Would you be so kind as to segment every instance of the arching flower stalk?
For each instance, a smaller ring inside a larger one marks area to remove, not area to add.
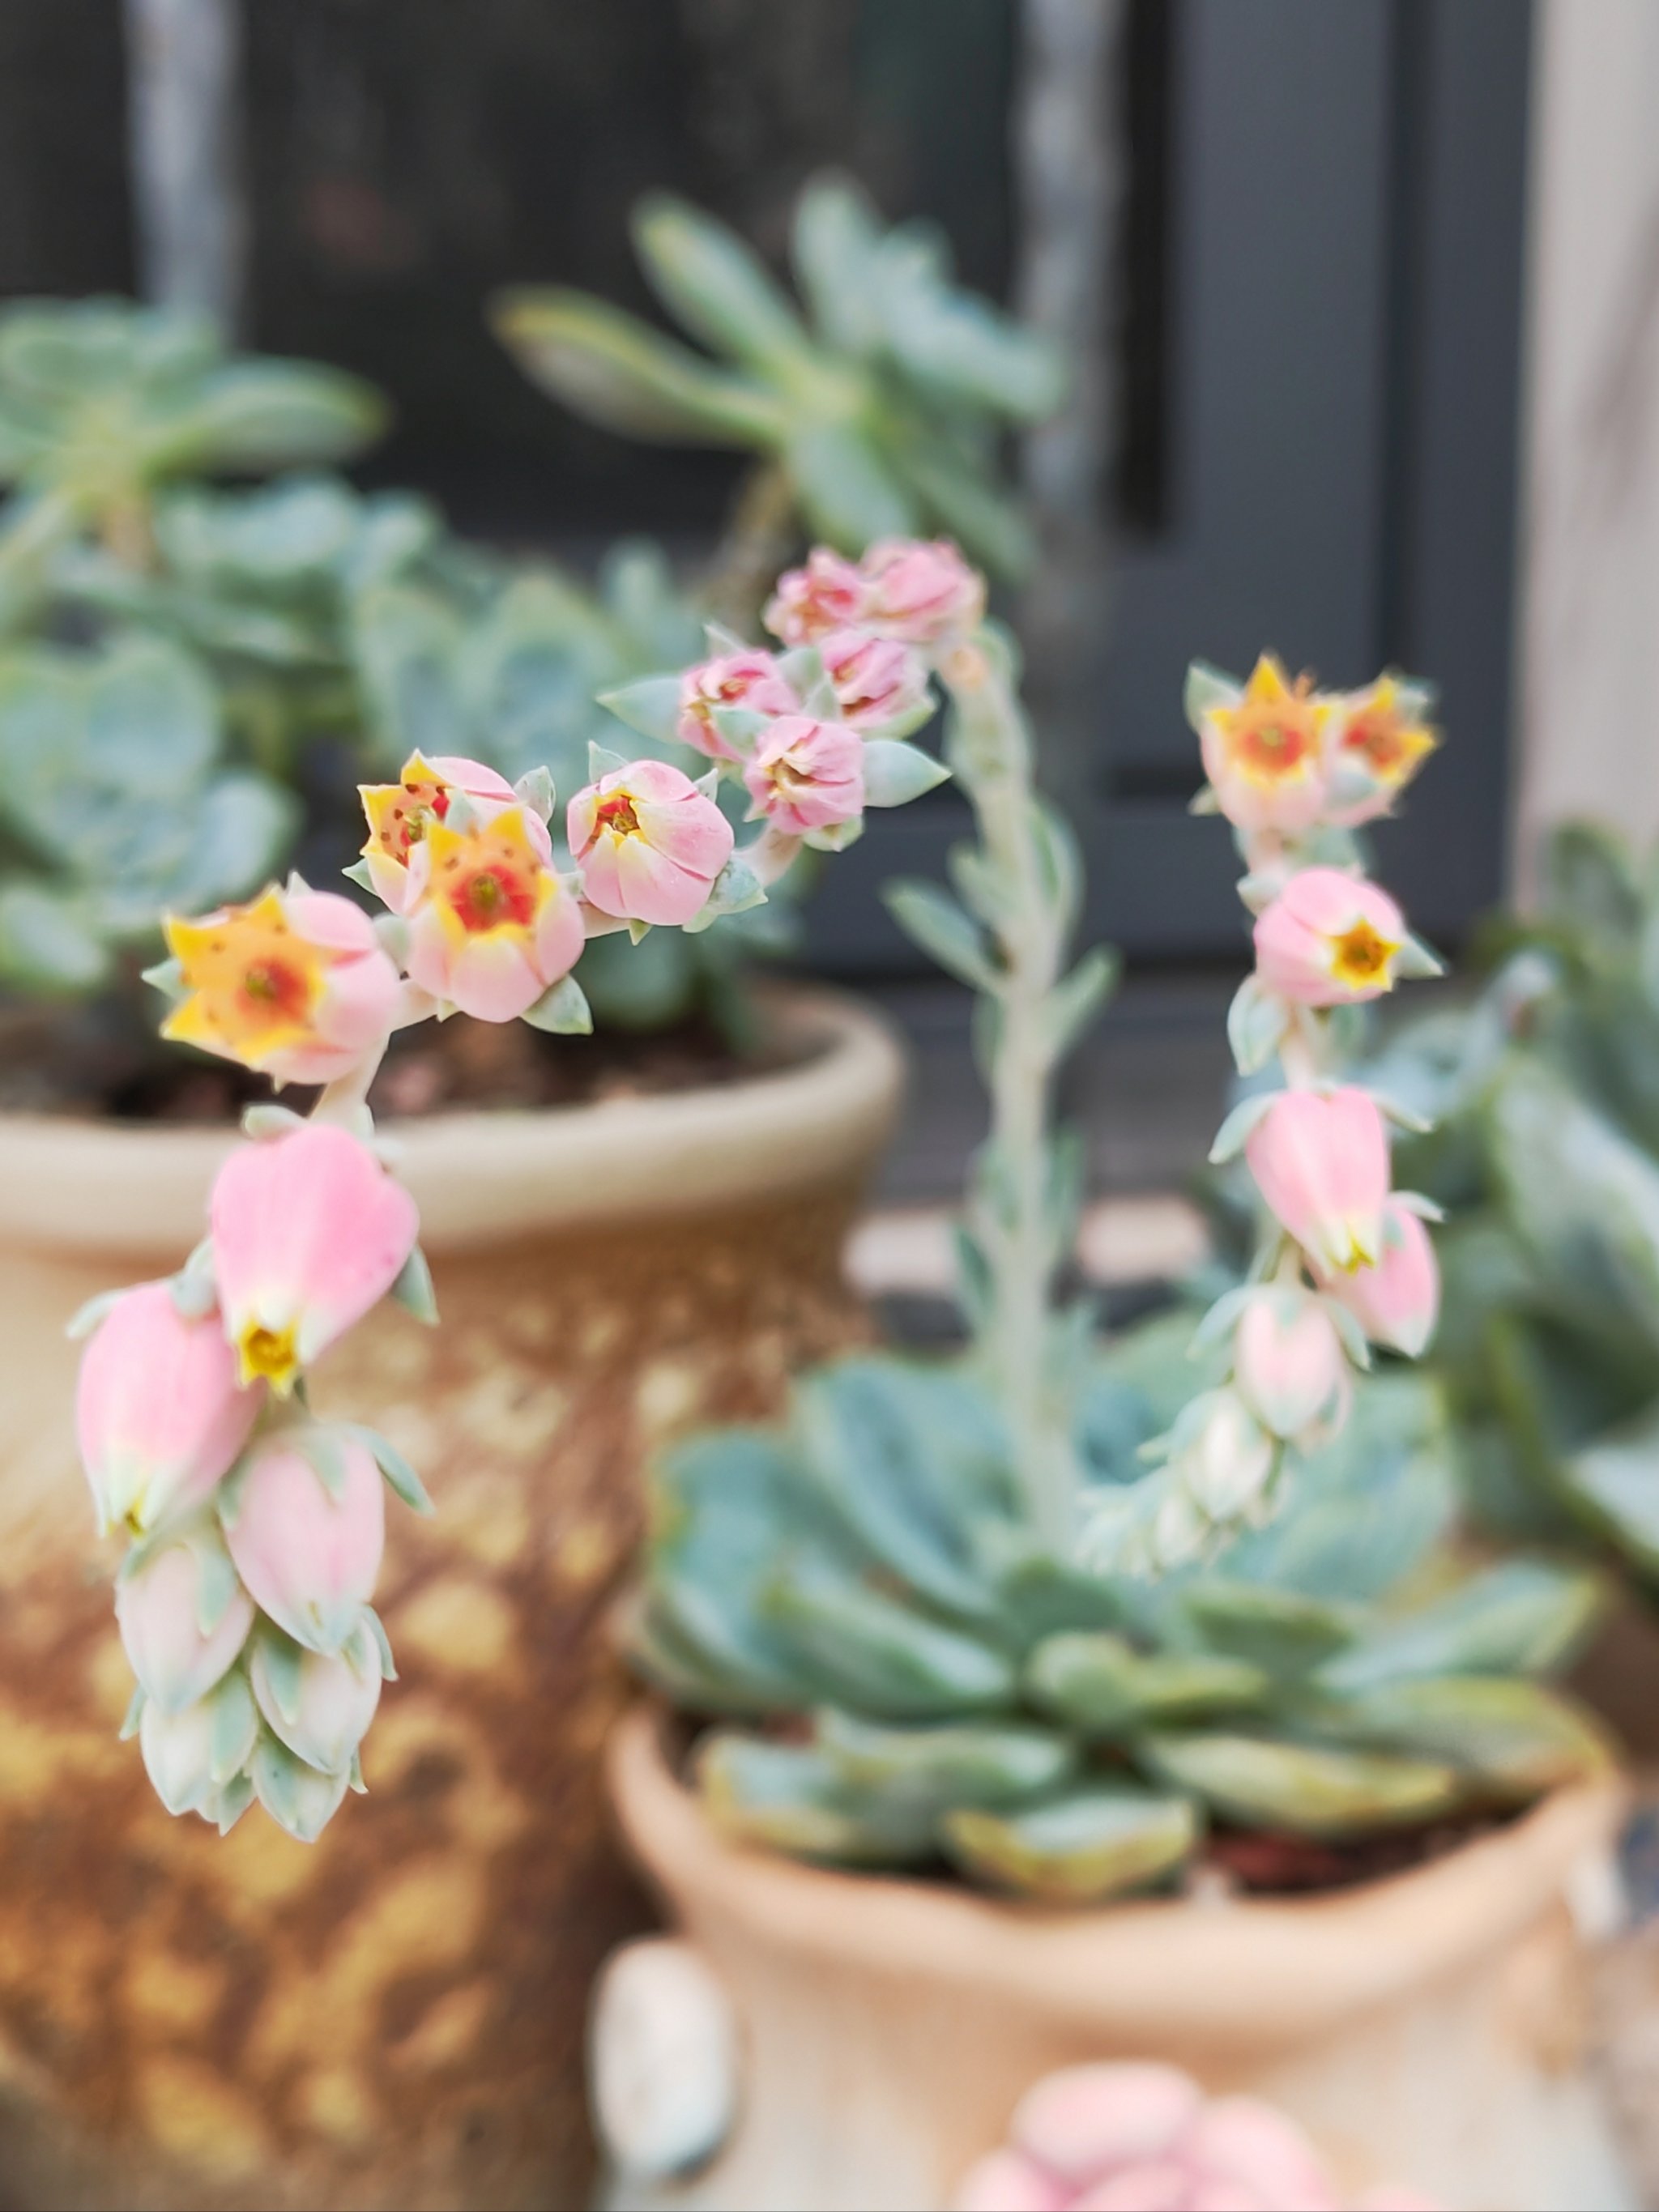
[[[544,771],[513,784],[466,758],[411,757],[397,783],[363,789],[367,842],[349,875],[387,909],[376,921],[350,900],[292,879],[240,907],[165,924],[170,957],[150,977],[172,1001],[164,1034],[287,1083],[325,1085],[308,1118],[274,1103],[255,1106],[210,1196],[206,1236],[175,1276],[95,1299],[76,1324],[88,1337],[77,1395],[79,1441],[100,1526],[131,1540],[118,1578],[117,1622],[137,1681],[127,1722],[164,1805],[229,1827],[256,1797],[291,1835],[313,1841],[362,1777],[360,1748],[393,1661],[372,1601],[385,1539],[384,1483],[416,1510],[431,1510],[417,1475],[386,1441],[357,1425],[317,1419],[307,1395],[313,1364],[389,1294],[429,1323],[438,1320],[413,1205],[381,1158],[367,1099],[393,1030],[452,1013],[582,1034],[592,1021],[572,971],[589,936],[665,926],[695,930],[760,902],[805,845],[837,850],[858,835],[866,805],[902,804],[947,772],[902,738],[933,711],[925,667],[897,633],[939,617],[927,598],[935,549],[890,548],[869,617],[773,659],[716,631],[700,667],[635,686],[610,702],[621,720],[660,742],[676,736],[713,763],[698,780],[665,761],[593,750],[590,780],[565,809],[568,857],[554,844],[554,792]],[[723,781],[755,826],[742,844],[717,797]]]

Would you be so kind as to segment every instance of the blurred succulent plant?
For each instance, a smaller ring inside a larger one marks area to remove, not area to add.
[[[892,1865],[948,1861],[976,1881],[1060,1903],[1094,1901],[1170,1877],[1200,1850],[1206,1820],[1329,1842],[1422,1823],[1470,1808],[1510,1808],[1601,1762],[1601,1740],[1574,1708],[1534,1678],[1568,1659],[1595,1613],[1597,1583],[1588,1572],[1521,1558],[1454,1577],[1435,1555],[1454,1509],[1449,1447],[1432,1389],[1405,1375],[1368,1383],[1342,1437],[1303,1468],[1296,1507],[1272,1528],[1243,1536],[1211,1565],[1152,1582],[1082,1571],[1030,1534],[995,1403],[965,1375],[889,1359],[854,1359],[822,1370],[800,1390],[787,1433],[736,1431],[701,1437],[670,1453],[656,1474],[653,1534],[630,1632],[636,1662],[684,1711],[762,1724],[714,1729],[697,1747],[696,1772],[712,1814],[730,1831],[812,1858]],[[1076,1443],[1093,1486],[1139,1480],[1139,1446],[1166,1427],[1193,1392],[1189,1315],[1133,1334],[1097,1370],[1080,1406]]]
[[[1042,419],[1061,398],[1063,368],[1049,343],[952,281],[947,242],[931,225],[911,222],[887,230],[855,185],[826,175],[807,185],[794,215],[791,257],[805,313],[788,298],[749,244],[713,217],[668,195],[648,197],[635,210],[633,240],[647,279],[668,311],[708,353],[692,349],[603,301],[574,290],[524,287],[504,292],[494,305],[495,328],[527,374],[580,414],[623,434],[669,442],[737,447],[764,457],[810,533],[855,555],[877,540],[939,529],[996,574],[1018,580],[1032,558],[1031,538],[1016,501],[999,480],[997,441],[1006,428]]]
[[[1605,1539],[1656,1593],[1659,1587],[1659,877],[1606,831],[1582,823],[1559,830],[1547,852],[1538,911],[1498,925],[1492,940],[1501,964],[1474,1007],[1438,1012],[1396,1035],[1374,1065],[1375,1077],[1443,1125],[1411,1146],[1411,1171],[1449,1212],[1440,1246],[1446,1281],[1444,1318],[1434,1353],[1454,1410],[1470,1495],[1478,1510],[1499,1528],[1559,1541],[1589,1534]]]
[[[293,836],[298,810],[289,793],[255,771],[222,765],[223,724],[214,688],[187,653],[160,639],[126,635],[93,652],[17,647],[0,655],[0,982],[37,995],[82,995],[109,981],[123,946],[149,946],[163,908],[199,908],[247,890],[277,865]]]

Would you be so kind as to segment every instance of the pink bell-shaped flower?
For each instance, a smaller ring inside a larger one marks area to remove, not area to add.
[[[860,565],[867,590],[858,624],[883,636],[912,645],[933,646],[973,631],[983,617],[985,600],[984,579],[968,565],[955,545],[948,541],[891,540],[871,547]]]
[[[1381,1250],[1383,1205],[1389,1192],[1389,1150],[1381,1114],[1368,1093],[1346,1086],[1326,1095],[1310,1091],[1289,1091],[1278,1096],[1246,1139],[1245,1155],[1264,1200],[1321,1275],[1345,1275],[1376,1263]]]
[[[337,1125],[312,1121],[290,1134],[240,1147],[219,1171],[210,1206],[215,1268],[226,1336],[237,1352],[244,1380],[265,1379],[280,1395],[290,1393],[301,1372],[389,1291],[413,1250],[419,1224],[414,1201],[362,1143]]]
[[[761,734],[743,774],[757,813],[788,835],[797,836],[858,818],[864,808],[863,743],[855,732],[843,724],[816,720],[802,714],[775,719]]]
[[[250,1455],[231,1507],[222,1515],[228,1547],[237,1571],[258,1607],[297,1643],[313,1651],[337,1656],[355,1637],[374,1589],[384,1547],[385,1518],[382,1475],[369,1449],[346,1432],[329,1431],[325,1443],[309,1443],[301,1431],[273,1431]],[[338,1477],[332,1492],[319,1472],[316,1455],[326,1449]]]
[[[517,805],[459,829],[434,821],[411,856],[404,905],[409,925],[407,965],[410,980],[441,1004],[497,1024],[519,1018],[571,970],[585,946],[585,929],[575,896],[553,869],[546,827],[527,806]]]
[[[1228,698],[1211,704],[1201,719],[1200,735],[1204,766],[1219,809],[1234,825],[1248,832],[1275,831],[1284,835],[1305,831],[1322,817],[1327,804],[1326,730],[1334,709],[1332,702],[1314,692],[1306,676],[1292,681],[1275,658],[1264,653],[1245,684]]]
[[[699,912],[734,848],[733,830],[720,810],[683,772],[663,762],[643,758],[617,769],[576,793],[568,806],[568,841],[581,869],[584,893],[593,908],[611,917],[665,926],[683,925]]]
[[[185,1511],[205,1500],[241,1451],[264,1399],[263,1389],[240,1388],[236,1359],[215,1316],[192,1320],[181,1313],[167,1283],[144,1284],[122,1295],[107,1313],[82,1352],[77,1391],[76,1425],[81,1455],[103,1527],[122,1524],[137,1534],[147,1534],[171,1513]]]
[[[860,623],[867,596],[866,580],[856,564],[823,547],[812,550],[804,568],[782,574],[763,617],[767,629],[789,645],[813,644],[836,632]]]
[[[926,663],[918,653],[897,640],[878,636],[860,628],[835,632],[823,639],[817,649],[837,703],[839,720],[864,736],[877,735],[897,726],[912,728],[930,706]]]
[[[1437,1319],[1440,1293],[1439,1271],[1431,1238],[1422,1220],[1397,1198],[1389,1198],[1383,1209],[1381,1249],[1375,1263],[1333,1279],[1330,1287],[1373,1342],[1417,1358],[1429,1344]]]
[[[118,1589],[115,1609],[121,1638],[136,1677],[150,1701],[166,1716],[176,1715],[201,1698],[222,1680],[242,1650],[254,1620],[254,1607],[237,1577],[216,1530],[210,1523],[157,1550],[122,1582]]]
[[[1320,1297],[1299,1285],[1266,1284],[1250,1293],[1237,1327],[1234,1340],[1234,1383],[1241,1396],[1267,1430],[1284,1439],[1310,1438],[1341,1423],[1352,1389],[1350,1369],[1333,1317]]]
[[[1266,989],[1281,998],[1318,1008],[1372,1000],[1393,988],[1395,963],[1407,938],[1404,919],[1394,901],[1376,885],[1334,868],[1322,866],[1298,871],[1259,917],[1254,931],[1258,978]]]
[[[781,673],[773,653],[760,648],[747,648],[710,659],[686,671],[681,679],[679,718],[676,732],[680,741],[712,759],[734,763],[744,757],[721,733],[712,718],[715,708],[738,708],[767,716],[799,714],[801,702]]]
[[[337,1656],[293,1646],[275,1646],[267,1633],[256,1641],[249,1663],[249,1677],[257,1702],[270,1728],[294,1754],[308,1765],[331,1776],[345,1772],[373,1718],[381,1693],[382,1671],[379,1646],[368,1623],[361,1620]]]

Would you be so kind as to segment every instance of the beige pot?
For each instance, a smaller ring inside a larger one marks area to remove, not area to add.
[[[446,1325],[434,1336],[389,1307],[344,1341],[319,1372],[319,1401],[382,1427],[422,1469],[440,1507],[432,1522],[393,1510],[381,1601],[400,1666],[364,1755],[370,1789],[307,1850],[252,1811],[228,1839],[161,1811],[132,1747],[114,1739],[128,1685],[72,1442],[70,1313],[98,1289],[172,1270],[200,1233],[207,1186],[230,1136],[15,1119],[0,1125],[0,2203],[538,2206],[584,2203],[592,2166],[580,2092],[580,2036],[590,1972],[643,1910],[607,1836],[597,1759],[627,1690],[606,1650],[602,1619],[640,1530],[640,1454],[685,1422],[771,1411],[789,1368],[861,1333],[839,1261],[849,1218],[896,1110],[901,1065],[887,1033],[850,1002],[801,992],[773,1007],[793,1054],[784,1072],[695,1092],[562,1111],[441,1117],[398,1130]]]
[[[618,1726],[609,1758],[612,1795],[629,1847],[678,1927],[727,1994],[742,2057],[733,2130],[714,2163],[688,2183],[660,2185],[619,2175],[614,2203],[770,2212],[916,2212],[945,2205],[969,2163],[1000,2142],[1017,2099],[1044,2071],[1088,2059],[1153,2057],[1186,2067],[1213,2091],[1247,2091],[1273,2100],[1304,2125],[1352,2189],[1393,2179],[1472,2211],[1620,2212],[1634,2201],[1585,2059],[1585,1946],[1571,1903],[1604,1885],[1623,1794],[1614,1784],[1564,1790],[1506,1828],[1412,1871],[1346,1893],[1310,1899],[1148,1901],[1081,1914],[1000,1903],[939,1884],[820,1870],[722,1840],[665,1760],[657,1720],[638,1709]],[[651,2102],[637,2057],[622,2054],[640,2109]]]

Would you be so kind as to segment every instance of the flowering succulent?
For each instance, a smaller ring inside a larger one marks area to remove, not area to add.
[[[665,762],[592,750],[589,781],[568,803],[570,869],[556,865],[551,781],[544,769],[514,783],[463,756],[411,754],[396,782],[362,787],[368,839],[350,877],[388,909],[376,922],[350,901],[291,878],[242,906],[166,921],[169,957],[149,976],[173,1002],[164,1033],[285,1082],[325,1086],[308,1120],[271,1104],[253,1108],[209,1196],[207,1234],[176,1276],[92,1302],[77,1397],[78,1437],[101,1527],[122,1527],[134,1540],[118,1578],[117,1620],[137,1682],[128,1721],[162,1803],[228,1827],[256,1797],[292,1835],[312,1841],[362,1778],[358,1750],[393,1664],[372,1602],[386,1540],[383,1480],[416,1510],[429,1510],[418,1478],[387,1442],[358,1425],[317,1419],[307,1398],[313,1364],[390,1294],[428,1322],[437,1318],[414,1205],[377,1148],[367,1092],[394,1029],[451,1012],[578,1033],[591,1024],[572,969],[589,936],[708,922],[761,902],[805,843],[846,842],[867,803],[897,804],[945,772],[890,732],[929,711],[902,647],[842,633],[839,664],[866,706],[869,736],[841,718],[829,674],[814,649],[780,662],[717,633],[697,668],[635,684],[611,702],[624,722],[695,720],[715,763],[699,783]],[[723,775],[751,795],[763,826],[743,852],[714,795]]]

